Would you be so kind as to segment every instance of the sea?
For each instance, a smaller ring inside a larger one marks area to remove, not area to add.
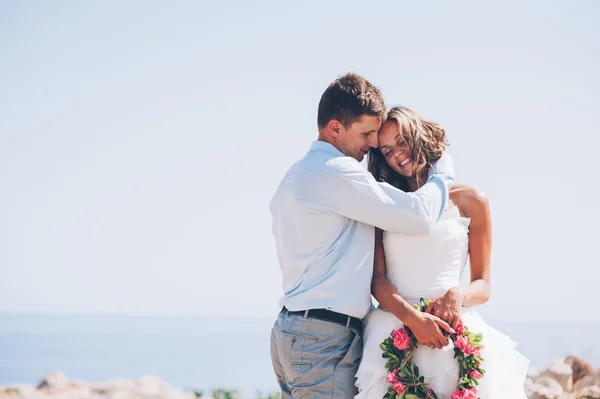
[[[200,390],[208,394],[215,389],[235,389],[248,398],[258,397],[259,393],[276,392],[277,388],[270,361],[269,344],[272,318],[196,316],[41,315],[37,314],[0,313],[0,386],[16,383],[37,384],[49,371],[60,370],[71,379],[98,383],[121,378],[134,379],[146,375],[158,376],[175,387],[187,391]],[[600,366],[600,322],[525,322],[505,321],[491,322],[487,320],[490,324],[519,343],[519,351],[529,359],[531,368],[540,369],[551,360],[568,355],[577,355],[593,363],[596,367]]]

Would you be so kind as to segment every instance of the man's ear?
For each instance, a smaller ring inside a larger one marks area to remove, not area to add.
[[[332,136],[337,138],[340,136],[341,132],[342,124],[337,120],[333,119],[331,120],[330,120],[327,126],[327,128],[329,132]]]

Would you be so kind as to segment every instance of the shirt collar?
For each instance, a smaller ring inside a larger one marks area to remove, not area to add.
[[[320,151],[325,152],[332,155],[339,156],[343,156],[345,155],[341,152],[331,144],[327,142],[317,140],[312,143],[311,147],[311,151]]]

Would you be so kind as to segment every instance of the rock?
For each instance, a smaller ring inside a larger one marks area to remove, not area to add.
[[[63,372],[59,371],[52,371],[54,372],[47,373],[43,380],[38,384],[37,389],[48,391],[60,391],[68,389],[70,382]]]
[[[532,379],[533,380],[539,376],[539,371],[538,371],[534,369],[528,369],[527,373],[527,377]]]
[[[540,373],[540,377],[545,376],[550,377],[560,384],[562,388],[565,392],[571,392],[573,388],[573,371],[570,365],[566,364],[562,359],[553,361]]]
[[[582,359],[575,356],[567,356],[564,361],[565,363],[570,365],[573,371],[573,383],[575,383],[585,376],[593,373],[594,369],[592,365],[588,362]]]
[[[23,384],[17,384],[6,387],[0,388],[0,398],[8,398],[31,399],[47,399],[50,397],[43,392],[44,391],[37,390],[35,386]]]
[[[184,392],[174,388],[164,380],[153,376],[145,376],[135,380],[115,380],[100,384],[91,385],[84,382],[78,382],[70,380],[61,371],[55,371],[47,374],[37,386],[25,384],[16,384],[5,387],[0,387],[0,399],[102,399],[196,399],[196,394]]]
[[[600,370],[597,370],[597,371],[591,374],[589,374],[583,377],[574,384],[574,391],[580,391],[584,388],[587,387],[596,386],[600,386]]]
[[[113,391],[134,391],[136,388],[136,382],[132,380],[118,379],[116,380],[112,380],[99,385],[95,385],[92,387],[93,391],[101,394],[104,393],[106,394]]]
[[[531,399],[558,399],[563,392],[564,392],[562,386],[555,380],[549,376],[540,376],[534,380],[534,384],[530,388],[532,393],[527,396]]]
[[[600,387],[596,385],[597,386],[589,386],[585,387],[579,391],[577,393],[576,399],[600,399]]]
[[[140,378],[136,382],[136,388],[137,392],[140,396],[149,397],[167,397],[167,394],[174,390],[168,383],[161,379],[157,377],[151,376],[145,376]]]
[[[531,378],[527,377],[525,380],[524,385],[524,390],[527,397],[531,397],[534,391],[534,380]]]
[[[86,383],[72,381],[67,378],[62,371],[54,371],[47,374],[42,381],[38,384],[36,392],[27,394],[20,394],[19,397],[26,399],[50,398],[55,399],[95,399],[94,393]]]

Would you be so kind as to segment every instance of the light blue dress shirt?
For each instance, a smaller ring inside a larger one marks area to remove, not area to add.
[[[331,144],[321,141],[315,141],[306,155],[289,168],[270,203],[275,241],[279,265],[282,273],[284,295],[280,303],[292,311],[322,308],[363,319],[371,307],[371,284],[374,254],[374,226],[386,231],[413,234],[425,234],[431,231],[441,216],[448,200],[448,192],[453,183],[451,158],[447,155],[442,163],[447,170],[432,174],[427,183],[414,193],[406,193],[386,183],[380,183],[355,159],[344,155]]]

